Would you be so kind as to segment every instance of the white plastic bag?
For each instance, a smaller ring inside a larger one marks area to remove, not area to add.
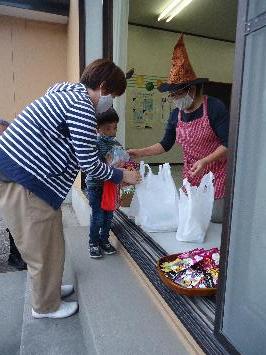
[[[179,226],[176,234],[176,238],[178,241],[189,242],[194,242],[203,243],[211,218],[214,200],[214,188],[213,181],[214,177],[211,171],[202,178],[202,179],[199,187],[193,186],[185,179],[183,182],[183,186],[187,192],[184,192],[182,188],[179,191],[180,195],[179,204]]]
[[[159,167],[159,171],[157,175],[153,174],[148,164],[140,163],[140,171],[143,180],[140,184],[136,186],[136,190],[131,204],[129,214],[134,215],[136,224],[141,225],[144,230],[149,232],[172,231],[176,231],[178,224],[178,197],[175,185],[171,175],[170,165],[167,163]],[[145,168],[149,169],[147,174],[145,177]]]

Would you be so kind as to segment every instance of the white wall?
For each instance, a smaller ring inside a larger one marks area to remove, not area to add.
[[[163,77],[167,77],[170,69],[172,55],[173,49],[179,37],[179,34],[129,25],[128,38],[128,60],[127,65],[128,69],[134,67],[136,75],[154,75]],[[184,38],[185,43],[191,63],[198,77],[207,77],[212,81],[227,83],[231,83],[232,81],[234,54],[234,44],[220,41],[185,35]],[[160,140],[164,132],[164,123],[155,117],[153,129],[146,129],[132,128],[129,122],[129,114],[130,106],[127,99],[126,116],[126,147],[140,147],[156,143]],[[168,153],[161,156],[147,159],[147,161],[154,162],[161,162],[165,161],[176,162],[182,162],[182,156],[179,148],[175,147]]]
[[[179,34],[129,25],[128,42],[128,68],[134,67],[137,74],[145,74],[150,75],[155,74],[161,76],[168,76],[170,68],[171,60],[173,49],[177,41]],[[234,50],[234,44],[220,41],[185,35],[184,38],[185,43],[191,63],[197,75],[203,77],[207,77],[212,81],[228,83],[232,83]]]

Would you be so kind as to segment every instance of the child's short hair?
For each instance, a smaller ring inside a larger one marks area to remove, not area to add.
[[[119,121],[119,117],[115,110],[112,108],[111,108],[106,111],[100,114],[97,114],[96,116],[97,126],[98,128],[104,124],[109,123],[118,123]]]

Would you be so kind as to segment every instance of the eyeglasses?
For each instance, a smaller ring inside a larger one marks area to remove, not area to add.
[[[177,90],[179,91],[171,92],[169,93],[167,98],[168,102],[172,103],[174,99],[179,99],[177,98],[183,97],[190,91],[190,87],[186,87],[188,88]]]

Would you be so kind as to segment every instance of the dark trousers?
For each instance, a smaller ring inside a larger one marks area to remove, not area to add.
[[[86,192],[92,212],[91,213],[91,217],[89,231],[89,242],[95,245],[99,245],[100,242],[104,243],[108,242],[109,234],[111,228],[111,224],[113,216],[113,212],[105,211],[101,208],[102,191],[102,187],[87,187]]]
[[[21,255],[16,246],[13,238],[8,228],[5,230],[8,232],[10,244],[10,255],[14,255],[17,256],[21,258]]]

